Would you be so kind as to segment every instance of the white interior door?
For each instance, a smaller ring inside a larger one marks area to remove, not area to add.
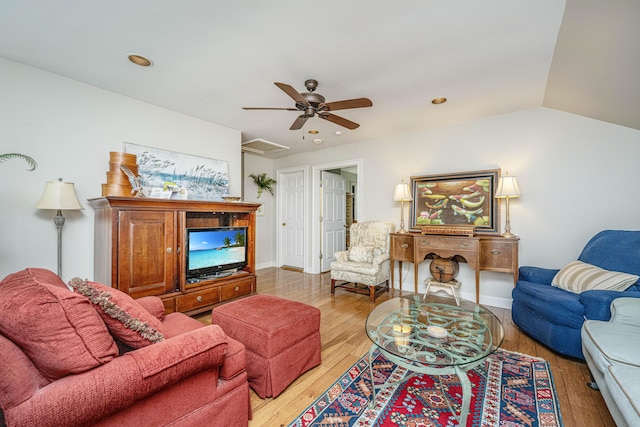
[[[286,173],[284,181],[279,183],[281,191],[284,191],[282,211],[282,229],[280,235],[281,261],[282,265],[302,269],[304,269],[304,175],[301,170],[300,172]]]
[[[335,251],[345,250],[346,240],[346,179],[340,175],[325,171],[322,171],[322,208],[321,227],[322,253],[321,272],[325,272],[330,270],[330,263],[335,260]]]

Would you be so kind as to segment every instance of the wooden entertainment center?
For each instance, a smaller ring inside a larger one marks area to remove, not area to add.
[[[216,304],[256,292],[255,257],[255,223],[256,211],[260,205],[253,203],[225,202],[117,197],[103,197],[88,200],[95,213],[94,260],[94,280],[116,288],[136,298],[153,295],[162,298],[166,313],[177,311],[192,315],[209,310]],[[245,267],[226,277],[201,279],[193,284],[186,281],[186,266],[185,229],[195,227],[217,227],[222,226],[247,226],[247,263]]]

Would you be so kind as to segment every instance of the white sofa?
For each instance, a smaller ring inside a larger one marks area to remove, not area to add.
[[[618,427],[625,427],[640,426],[640,298],[617,298],[611,304],[611,311],[612,315],[609,321],[586,320],[583,325],[581,333],[583,354],[595,381],[600,390],[610,412]]]

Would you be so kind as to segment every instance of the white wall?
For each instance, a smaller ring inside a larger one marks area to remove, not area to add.
[[[62,274],[64,281],[76,276],[93,278],[93,211],[85,200],[101,196],[101,184],[106,182],[110,151],[123,151],[123,142],[129,142],[227,161],[229,166],[230,194],[241,195],[241,135],[238,131],[193,118],[0,58],[0,153],[19,152],[34,157],[40,165],[34,172],[25,172],[25,162],[14,160],[0,164],[0,237],[0,277],[27,267],[42,267],[57,271],[57,238],[53,211],[40,211],[33,209],[43,193],[46,182],[60,177],[75,183],[77,194],[85,209],[79,212],[67,212],[63,233],[63,259]]]
[[[598,231],[606,228],[625,229],[639,229],[640,199],[635,195],[640,176],[640,131],[545,108],[538,108],[475,121],[459,125],[397,135],[393,140],[371,140],[275,160],[275,169],[304,165],[314,165],[362,158],[364,173],[358,179],[358,185],[364,193],[361,203],[360,220],[380,219],[400,222],[400,205],[392,200],[395,185],[410,176],[500,168],[517,177],[523,196],[519,199],[513,199],[510,206],[512,231],[520,237],[520,265],[534,265],[558,268],[575,259],[588,239]],[[501,306],[509,306],[512,279],[508,274],[481,272],[481,302]],[[459,278],[463,283],[462,294],[471,299],[475,294],[473,273],[464,263]],[[412,264],[406,262],[403,289],[413,290]],[[420,290],[424,290],[422,280],[428,276],[428,263],[422,263],[420,271]]]
[[[249,176],[251,174],[258,175],[265,172],[268,176],[276,180],[275,172],[273,168],[273,160],[247,153],[244,153],[244,169],[243,173],[244,185],[244,195],[243,200],[249,202],[262,203],[263,207],[264,216],[258,215],[256,218],[256,267],[257,269],[275,266],[275,259],[276,243],[275,238],[276,214],[275,197],[267,191],[263,192],[259,199],[257,196],[258,188]],[[278,184],[274,185],[274,195],[277,192]]]

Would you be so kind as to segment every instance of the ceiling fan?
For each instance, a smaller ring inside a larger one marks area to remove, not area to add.
[[[302,112],[291,125],[290,130],[297,130],[301,129],[307,120],[312,117],[316,116],[352,130],[358,128],[359,124],[334,114],[330,113],[330,111],[342,110],[355,108],[372,107],[372,102],[367,98],[359,98],[326,103],[325,97],[314,92],[318,85],[317,80],[311,79],[305,80],[305,86],[308,92],[300,93],[288,84],[276,82],[274,84],[292,98],[295,102],[295,108],[261,107],[243,107],[244,110],[275,110],[298,111]]]

